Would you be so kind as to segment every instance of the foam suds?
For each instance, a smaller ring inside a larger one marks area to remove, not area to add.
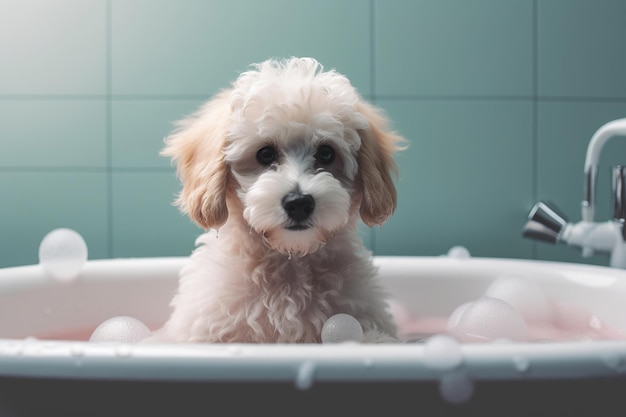
[[[481,297],[462,303],[447,316],[430,316],[418,315],[412,312],[410,306],[401,304],[396,300],[391,300],[391,311],[398,325],[400,340],[405,342],[419,340],[427,342],[432,335],[445,334],[454,337],[458,342],[469,343],[476,342],[480,343],[504,340],[515,342],[530,342],[614,340],[626,340],[626,332],[610,326],[601,318],[585,307],[550,297],[537,283],[530,278],[510,274],[501,276],[494,280]],[[525,368],[525,364],[518,364],[518,367]]]

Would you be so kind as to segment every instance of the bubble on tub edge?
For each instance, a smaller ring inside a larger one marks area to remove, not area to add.
[[[449,403],[456,404],[461,404],[466,402],[473,396],[474,390],[474,381],[469,377],[465,371],[452,371],[441,376],[439,383],[439,391],[442,398]]]
[[[88,250],[86,242],[80,233],[70,228],[58,228],[50,231],[41,240],[38,251],[39,264],[55,280],[66,283],[74,281],[80,274],[88,258]]]
[[[231,356],[241,356],[244,352],[243,347],[239,345],[230,345],[228,351]]]
[[[133,354],[133,347],[127,344],[120,344],[115,347],[115,355],[119,358],[127,358],[132,356]]]
[[[85,353],[85,349],[83,345],[81,344],[72,344],[70,348],[70,353],[72,357],[78,358],[83,357]]]
[[[303,362],[298,369],[295,381],[295,385],[297,389],[302,390],[307,390],[311,388],[313,384],[316,367],[315,362],[308,360]]]
[[[447,257],[449,257],[455,259],[467,259],[471,258],[471,253],[466,247],[459,245],[450,248],[447,253]]]
[[[429,338],[424,345],[424,355],[425,365],[433,369],[442,370],[451,370],[456,368],[462,364],[463,358],[461,347],[457,340],[450,336],[443,334],[438,334]]]
[[[22,355],[24,350],[24,346],[23,342],[19,341],[20,342],[11,342],[4,344],[4,348],[3,353],[7,355],[13,355],[18,356]]]

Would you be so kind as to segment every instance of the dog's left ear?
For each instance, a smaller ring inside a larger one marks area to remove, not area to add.
[[[206,229],[219,227],[228,219],[228,212],[226,200],[230,178],[228,168],[223,151],[226,141],[226,133],[231,110],[228,101],[229,91],[225,90],[207,103],[201,109],[191,116],[179,122],[179,127],[165,140],[166,146],[162,151],[161,155],[170,157],[177,165],[177,173],[182,183],[182,190],[174,203],[185,213],[200,226]]]
[[[357,106],[357,111],[366,117],[369,128],[360,130],[361,144],[358,154],[359,175],[362,186],[362,200],[360,208],[360,214],[364,223],[371,227],[385,223],[395,210],[397,201],[397,195],[394,180],[398,173],[398,169],[393,157],[395,152],[404,149],[403,145],[405,139],[389,129],[387,120],[378,109],[365,102],[359,102]]]

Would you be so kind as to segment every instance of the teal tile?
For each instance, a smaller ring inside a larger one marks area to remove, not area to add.
[[[106,90],[106,0],[24,0],[22,1],[0,1],[0,86],[0,94],[104,94]]]
[[[397,96],[424,95],[495,95],[499,96],[522,95],[528,96],[532,94],[533,22],[532,1],[502,0],[375,0],[375,20],[376,94]]]
[[[399,132],[409,140],[409,148],[397,155],[400,172],[398,184],[398,208],[393,217],[375,233],[376,254],[391,255],[433,256],[443,254],[456,245],[465,246],[473,256],[527,258],[532,255],[532,243],[521,238],[522,227],[526,219],[528,203],[532,200],[532,102],[512,101],[403,101],[381,100],[378,104],[385,109]]]
[[[174,175],[169,173],[123,173],[115,172],[113,176],[112,218],[113,222],[113,257],[122,257],[188,256],[194,248],[194,240],[203,231],[183,215],[172,204],[175,195],[179,190],[179,184]]]
[[[162,157],[158,154],[164,146],[164,138],[168,136],[175,127],[175,122],[180,119],[195,111],[202,101],[184,101],[113,101],[112,108],[112,167],[117,168],[167,168],[171,166],[169,158]]]
[[[38,262],[38,249],[42,238],[51,230],[61,227],[72,228],[81,234],[86,241],[90,259],[104,258],[108,256],[107,197],[106,173],[89,173],[77,171],[75,172],[30,172],[26,173],[0,172],[0,193],[2,200],[0,207],[0,267],[34,264]]]
[[[552,0],[538,2],[538,92],[543,96],[584,97],[626,97],[626,56],[623,52],[626,38],[626,3],[622,0]]]
[[[540,200],[549,200],[565,214],[570,222],[579,222],[581,218],[581,203],[584,196],[584,165],[588,144],[595,131],[605,123],[626,116],[626,103],[593,101],[595,102],[540,102],[538,108],[538,157],[537,161],[538,179],[538,196]],[[617,136],[609,140],[602,151],[599,165],[597,195],[596,221],[607,221],[612,217],[611,200],[610,170],[612,166],[626,163],[626,138]],[[608,257],[600,256],[592,258],[582,258],[580,252],[574,248],[563,246],[554,246],[542,243],[537,243],[537,254],[540,259],[598,264],[608,264]]]
[[[349,76],[363,94],[369,94],[370,74],[369,8],[366,2],[359,0],[262,0],[205,1],[181,0],[112,0],[112,85],[114,94],[212,94],[224,87],[251,64],[271,57],[314,56],[328,68],[335,68]]]
[[[106,128],[106,106],[104,101],[92,101],[72,100],[68,101],[48,100],[13,100],[9,101],[0,101],[0,167],[105,167],[107,163]]]

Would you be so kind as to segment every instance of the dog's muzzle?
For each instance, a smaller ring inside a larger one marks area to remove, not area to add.
[[[315,208],[315,200],[311,195],[298,192],[293,192],[284,196],[282,203],[283,208],[288,216],[295,224],[285,227],[289,230],[302,230],[309,229],[305,222],[310,218]]]

